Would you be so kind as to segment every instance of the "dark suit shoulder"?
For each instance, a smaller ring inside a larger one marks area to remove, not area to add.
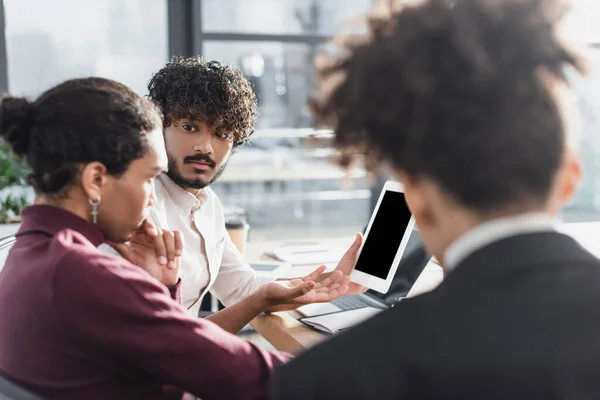
[[[436,294],[432,292],[404,302],[375,316],[367,321],[312,348],[292,360],[277,371],[273,386],[273,399],[370,399],[390,395],[390,387],[399,396],[404,387],[409,391],[409,381],[404,382],[405,370],[422,351],[420,349],[424,344],[420,336],[428,322],[423,316]],[[394,356],[402,353],[402,357]]]
[[[358,326],[325,342],[293,360],[278,373],[274,385],[275,399],[348,399],[444,398],[443,394],[451,393],[458,398],[472,399],[477,398],[495,399],[514,398],[542,399],[551,397],[556,384],[564,385],[565,390],[578,389],[562,377],[587,375],[594,378],[584,382],[591,388],[600,390],[596,377],[600,372],[600,262],[570,238],[556,233],[544,233],[519,236],[500,241],[478,251],[449,273],[444,282],[431,292],[405,301]],[[528,378],[523,380],[515,365],[528,370]]]

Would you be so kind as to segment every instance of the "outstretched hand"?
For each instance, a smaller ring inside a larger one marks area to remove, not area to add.
[[[304,277],[285,281],[277,281],[268,283],[261,288],[268,302],[271,306],[288,305],[299,305],[320,302],[328,302],[344,294],[348,291],[349,277],[345,276],[340,272],[335,272],[325,279],[318,281],[325,270],[326,266],[321,266],[310,274]]]
[[[335,269],[333,273],[340,272],[343,276],[347,276],[349,277],[355,266],[357,262],[358,257],[358,253],[361,247],[363,239],[362,235],[359,233],[357,233],[354,241],[350,247],[345,253]],[[349,295],[354,295],[364,293],[367,289],[367,288],[359,284],[350,281],[348,285],[348,291],[344,294]]]

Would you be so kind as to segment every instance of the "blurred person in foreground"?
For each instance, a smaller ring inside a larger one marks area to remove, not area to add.
[[[336,43],[343,48],[333,57],[319,59],[320,91],[313,105],[318,120],[335,129],[335,141],[348,157],[357,153],[385,159],[405,186],[406,201],[412,211],[426,247],[443,265],[446,278],[434,291],[407,300],[364,323],[302,354],[275,374],[272,399],[587,399],[600,399],[600,261],[571,238],[555,231],[560,210],[576,191],[581,172],[572,134],[573,97],[567,88],[566,69],[585,70],[581,59],[558,33],[565,9],[555,0],[428,0],[404,2],[386,1],[388,8],[369,19],[369,33],[365,36],[340,37]]]

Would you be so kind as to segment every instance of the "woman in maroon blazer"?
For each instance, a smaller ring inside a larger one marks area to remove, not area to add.
[[[35,205],[23,210],[23,221],[14,246],[0,275],[0,374],[44,398],[77,399],[139,399],[180,398],[184,390],[205,399],[253,399],[263,397],[274,366],[284,361],[286,357],[269,353],[224,331],[209,321],[188,317],[177,301],[177,268],[154,253],[154,244],[164,246],[159,254],[175,260],[181,245],[173,232],[159,234],[144,224],[148,209],[153,203],[153,179],[167,167],[160,114],[153,105],[122,84],[99,77],[67,81],[45,92],[33,103],[23,98],[5,97],[0,104],[0,133],[17,155],[25,156],[31,168],[30,182],[36,193]],[[250,315],[256,315],[277,301],[311,300],[316,285],[313,281],[300,283],[295,287],[272,285],[257,292]],[[111,241],[129,260],[100,252],[96,247],[104,241]],[[129,261],[139,264],[170,287],[171,291],[145,271]],[[135,234],[138,245],[130,248],[120,244],[131,240]],[[329,280],[330,286],[322,285],[320,293],[336,286]]]

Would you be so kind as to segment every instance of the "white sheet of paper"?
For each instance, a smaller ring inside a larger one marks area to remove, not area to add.
[[[336,263],[340,260],[346,249],[335,247],[328,247],[320,245],[310,245],[308,246],[288,246],[275,249],[271,252],[272,256],[281,261],[288,262],[294,265],[320,264],[327,263]]]

